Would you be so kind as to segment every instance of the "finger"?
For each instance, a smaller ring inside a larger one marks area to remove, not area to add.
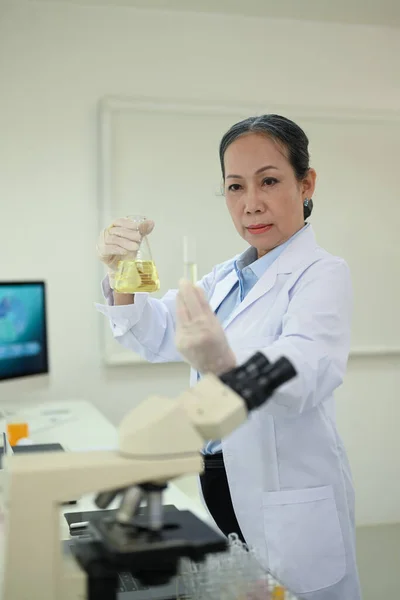
[[[185,305],[179,293],[177,294],[176,305],[177,326],[183,325],[190,322],[190,317]]]
[[[155,224],[153,220],[146,219],[140,222],[128,217],[125,217],[114,220],[108,229],[112,229],[113,227],[127,229],[133,231],[139,231],[142,236],[150,234],[153,229]]]
[[[148,235],[153,231],[155,225],[154,221],[151,220],[147,220],[139,224],[139,232],[143,235],[141,236]]]
[[[107,230],[106,230],[108,235],[127,239],[134,242],[140,243],[142,237],[141,233],[137,230],[129,229],[124,227],[113,226]]]
[[[184,280],[179,281],[179,292],[181,299],[185,306],[188,313],[190,319],[193,319],[202,315],[204,311],[198,295],[196,291],[195,287],[190,281]]]
[[[106,253],[102,255],[105,259],[107,257],[120,256],[126,256],[127,253],[126,250],[118,246],[112,245],[105,247],[106,251]]]
[[[203,308],[203,312],[208,311],[213,313],[214,314],[210,306],[207,298],[203,289],[202,288],[198,286],[194,286],[195,291],[197,295],[199,302]]]
[[[138,223],[127,217],[122,217],[124,218],[118,218],[113,221],[108,228],[109,230],[113,228],[114,227],[138,231]]]
[[[140,243],[133,241],[127,239],[111,235],[107,237],[105,248],[109,254],[109,246],[116,246],[120,248],[126,252],[137,252],[139,248]]]

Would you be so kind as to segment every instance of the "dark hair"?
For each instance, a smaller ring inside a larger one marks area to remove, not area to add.
[[[309,156],[308,145],[309,141],[304,131],[294,122],[282,116],[273,114],[268,114],[256,117],[250,117],[233,125],[223,137],[220,144],[219,152],[223,179],[225,179],[225,175],[224,156],[228,146],[241,136],[250,133],[261,133],[275,140],[283,146],[288,151],[288,159],[294,170],[297,179],[301,180],[306,176],[309,169]]]

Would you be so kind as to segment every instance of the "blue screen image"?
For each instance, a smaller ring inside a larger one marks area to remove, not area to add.
[[[45,296],[45,287],[43,282],[33,283],[0,283],[0,379],[5,379],[48,372]]]

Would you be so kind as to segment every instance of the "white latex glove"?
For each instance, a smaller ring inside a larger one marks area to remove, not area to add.
[[[99,258],[108,268],[108,272],[111,288],[114,288],[114,278],[118,263],[121,260],[128,259],[135,260],[143,236],[150,234],[154,227],[154,222],[150,220],[146,220],[139,224],[131,219],[127,218],[120,218],[115,220],[112,224],[100,233],[96,247]]]
[[[219,375],[235,367],[236,363],[236,358],[229,345],[223,329],[215,314],[210,307],[202,289],[195,286],[188,281],[184,280],[180,282],[176,308],[177,313],[176,336],[175,341],[177,349],[192,367],[202,373],[211,373]]]

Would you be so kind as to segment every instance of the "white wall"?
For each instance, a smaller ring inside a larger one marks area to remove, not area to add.
[[[127,367],[106,369],[100,364],[99,320],[92,303],[98,298],[99,272],[93,251],[97,235],[96,208],[96,103],[105,94],[136,95],[193,99],[238,104],[247,103],[285,104],[397,109],[400,104],[399,67],[400,31],[396,29],[334,25],[173,13],[142,12],[123,8],[99,8],[6,0],[0,6],[0,257],[0,278],[45,278],[49,285],[50,379],[7,383],[0,386],[0,399],[84,397],[96,403],[115,422],[149,392],[177,393],[187,382],[187,368],[181,365]],[[371,358],[352,360],[345,386],[338,395],[338,415],[355,473],[359,522],[380,522],[400,519],[400,494],[398,472],[400,407],[397,398],[400,385],[400,359]],[[378,226],[384,227],[385,217],[379,216]]]

